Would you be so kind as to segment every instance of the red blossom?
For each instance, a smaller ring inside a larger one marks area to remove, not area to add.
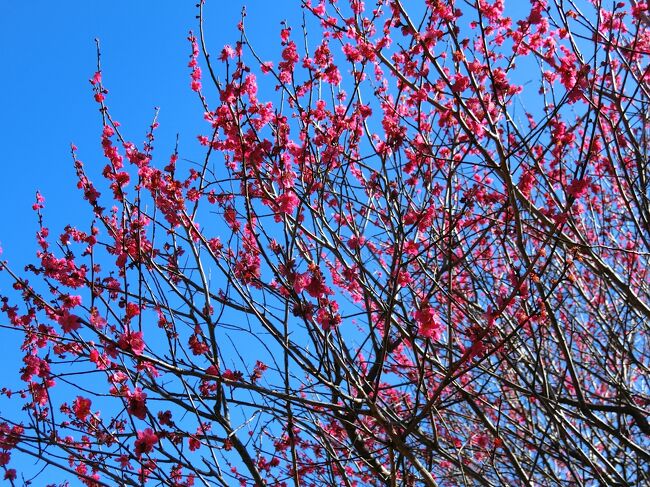
[[[62,329],[65,333],[70,333],[79,329],[82,324],[79,317],[73,314],[70,314],[66,309],[60,316],[57,320]]]
[[[231,369],[227,369],[220,375],[225,379],[231,381],[238,381],[242,379],[244,374],[240,371],[232,370]]]
[[[295,210],[299,203],[299,200],[295,193],[291,192],[287,192],[279,196],[276,200],[277,207],[278,211],[278,217],[284,214],[292,214]]]
[[[11,481],[18,475],[8,464],[32,453],[94,487],[113,480],[140,486],[148,480],[188,487],[199,478],[232,485],[337,484],[455,485],[465,478],[491,485],[544,483],[636,485],[644,481],[639,452],[649,431],[644,324],[649,316],[646,139],[649,71],[645,57],[650,48],[647,2],[615,2],[578,10],[562,2],[534,0],[526,11],[508,10],[505,0],[425,0],[421,13],[406,1],[304,0],[304,40],[283,22],[275,62],[263,61],[241,17],[239,41],[209,54],[202,0],[198,1],[200,33],[189,33],[188,85],[197,94],[197,121],[204,124],[191,149],[171,141],[172,154],[156,154],[158,120],[148,122],[142,144],[126,139],[137,128],[121,126],[104,102],[107,95],[99,66],[90,80],[99,111],[102,163],[84,165],[71,147],[77,185],[93,219],[86,227],[69,225],[51,240],[40,192],[32,207],[38,224],[36,261],[23,274],[0,262],[11,296],[0,296],[0,310],[22,360],[15,387],[1,389],[8,406],[0,411],[0,466]],[[587,458],[569,441],[576,430]],[[548,404],[562,406],[560,422]]]
[[[77,419],[82,420],[80,421],[85,421],[87,417],[92,413],[90,409],[92,404],[90,399],[79,396],[74,400],[72,409]]]
[[[127,400],[127,409],[128,413],[137,418],[143,420],[145,419],[147,412],[146,402],[147,394],[143,392],[140,388],[136,388],[132,391],[127,392],[126,396]]]
[[[234,58],[235,54],[235,50],[229,45],[225,45],[223,48],[219,59],[223,61]]]
[[[93,76],[90,80],[90,83],[94,85],[100,84],[102,79],[100,71],[96,71]]]
[[[201,355],[207,353],[209,350],[209,346],[203,341],[195,334],[190,336],[188,343],[190,349],[194,355]]]
[[[151,453],[158,442],[159,438],[154,432],[151,428],[146,428],[145,430],[137,432],[137,438],[134,445],[134,451],[135,455],[139,458],[144,454]]]
[[[590,178],[582,178],[584,179],[576,180],[572,181],[570,185],[567,187],[566,191],[568,195],[576,199],[580,198],[587,194],[589,188],[590,182]]]
[[[444,330],[444,327],[440,320],[438,313],[429,305],[425,305],[414,313],[415,320],[418,325],[418,335],[437,341],[440,339]]]
[[[122,334],[118,340],[118,346],[124,350],[131,351],[135,355],[139,356],[143,353],[146,345],[143,339],[143,332],[137,332],[127,331],[126,333]]]

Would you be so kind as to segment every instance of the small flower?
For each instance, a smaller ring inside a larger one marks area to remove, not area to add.
[[[64,311],[62,315],[59,317],[58,322],[61,326],[64,332],[65,333],[69,333],[78,329],[82,326],[78,316],[69,313],[68,311]]]
[[[437,312],[427,304],[423,307],[414,313],[414,317],[418,325],[418,333],[422,336],[429,338],[436,341],[441,338],[443,330],[442,324],[440,322],[439,316]]]
[[[153,451],[154,446],[158,443],[159,439],[158,437],[151,428],[147,428],[143,431],[137,431],[137,438],[135,442],[135,447],[134,451],[137,457],[141,457],[142,454],[147,454]]]
[[[287,192],[282,194],[277,197],[276,201],[278,209],[278,214],[292,214],[295,209],[299,205],[299,200],[295,193],[291,192]]]
[[[91,414],[90,407],[91,409],[91,400],[80,396],[78,396],[73,403],[73,410],[77,419],[84,421],[86,420],[87,416]]]
[[[118,341],[118,346],[124,350],[128,350],[132,351],[134,355],[138,356],[142,354],[145,348],[145,344],[143,338],[143,332],[130,332],[130,331],[121,335]]]
[[[577,199],[583,196],[587,193],[590,182],[589,178],[583,178],[585,179],[575,180],[567,187],[566,191],[568,195],[573,197]]]
[[[141,420],[145,419],[147,411],[146,402],[147,395],[140,388],[136,388],[133,392],[127,392],[127,409],[128,413],[137,418],[141,419]]]
[[[93,76],[90,80],[90,82],[92,85],[96,85],[101,83],[102,78],[101,77],[101,72],[97,71],[98,72],[95,72]]]

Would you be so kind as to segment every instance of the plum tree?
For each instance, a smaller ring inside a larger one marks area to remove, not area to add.
[[[3,389],[16,408],[0,411],[0,464],[13,484],[23,474],[14,467],[18,456],[28,455],[89,485],[488,485],[639,485],[649,482],[648,331],[650,320],[649,64],[650,40],[648,5],[641,2],[534,0],[518,21],[501,0],[378,0],[376,4],[323,0],[300,4],[312,34],[284,23],[279,32],[280,55],[274,63],[261,57],[241,18],[239,40],[211,57],[203,33],[203,3],[199,3],[199,30],[190,36],[190,87],[198,96],[197,115],[205,119],[205,132],[197,138],[204,155],[199,163],[184,163],[176,152],[159,163],[154,157],[155,120],[141,146],[125,139],[109,108],[100,64],[91,82],[101,115],[104,166],[84,165],[72,147],[79,188],[95,218],[85,225],[69,225],[56,239],[45,226],[43,196],[34,203],[39,222],[37,262],[19,273],[3,262],[3,282],[12,282],[20,299],[1,298],[8,325],[24,334],[20,390]]]

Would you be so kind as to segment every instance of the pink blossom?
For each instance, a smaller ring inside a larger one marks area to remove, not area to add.
[[[73,401],[73,411],[77,419],[82,420],[80,421],[85,421],[87,417],[91,413],[90,409],[92,404],[90,399],[79,396]]]
[[[294,192],[287,192],[280,195],[276,200],[277,205],[279,213],[284,214],[292,214],[299,203],[299,199]]]
[[[143,392],[140,388],[135,388],[133,392],[128,391],[127,396],[127,409],[128,413],[137,418],[143,420],[145,419],[147,411],[146,402],[147,394]]]
[[[566,191],[568,195],[573,197],[577,199],[587,194],[590,182],[591,182],[589,178],[584,178],[579,180],[575,180],[567,187]]]
[[[96,85],[101,83],[102,78],[101,73],[100,71],[96,71],[93,76],[90,80],[90,82],[92,85]]]
[[[422,336],[437,341],[442,337],[443,327],[441,323],[437,312],[427,304],[422,308],[418,310],[414,313],[414,317],[418,326],[418,333]]]
[[[234,58],[235,54],[235,50],[229,45],[225,45],[222,50],[219,59],[223,61]]]
[[[145,348],[145,344],[143,338],[143,332],[134,332],[128,331],[120,336],[118,340],[118,346],[123,349],[132,351],[134,355],[138,356],[142,354]]]
[[[80,328],[81,327],[81,323],[78,316],[71,314],[67,311],[64,311],[60,317],[59,316],[58,322],[61,326],[65,334],[66,333],[70,333]]]
[[[147,428],[143,431],[137,431],[137,438],[135,442],[135,447],[134,452],[138,458],[153,451],[154,446],[158,443],[159,439],[158,437],[151,428]]]

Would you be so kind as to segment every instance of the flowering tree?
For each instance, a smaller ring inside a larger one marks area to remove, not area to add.
[[[3,262],[2,272],[17,292],[1,300],[8,325],[24,334],[20,390],[2,389],[15,408],[0,411],[0,464],[11,483],[34,476],[16,466],[26,454],[89,485],[398,485],[636,485],[650,481],[649,458],[650,189],[649,144],[650,15],[642,2],[534,0],[520,20],[513,20],[503,1],[380,0],[375,4],[305,1],[305,26],[281,26],[279,62],[263,60],[248,39],[243,17],[240,40],[211,58],[204,40],[202,3],[199,7],[200,30],[189,38],[191,87],[197,94],[207,129],[198,139],[205,157],[198,164],[183,164],[176,153],[159,164],[154,157],[155,120],[143,145],[126,141],[108,107],[100,64],[91,82],[101,115],[104,164],[83,164],[71,148],[81,193],[95,219],[52,236],[45,225],[43,197],[34,204],[39,224],[37,261],[20,274]]]

